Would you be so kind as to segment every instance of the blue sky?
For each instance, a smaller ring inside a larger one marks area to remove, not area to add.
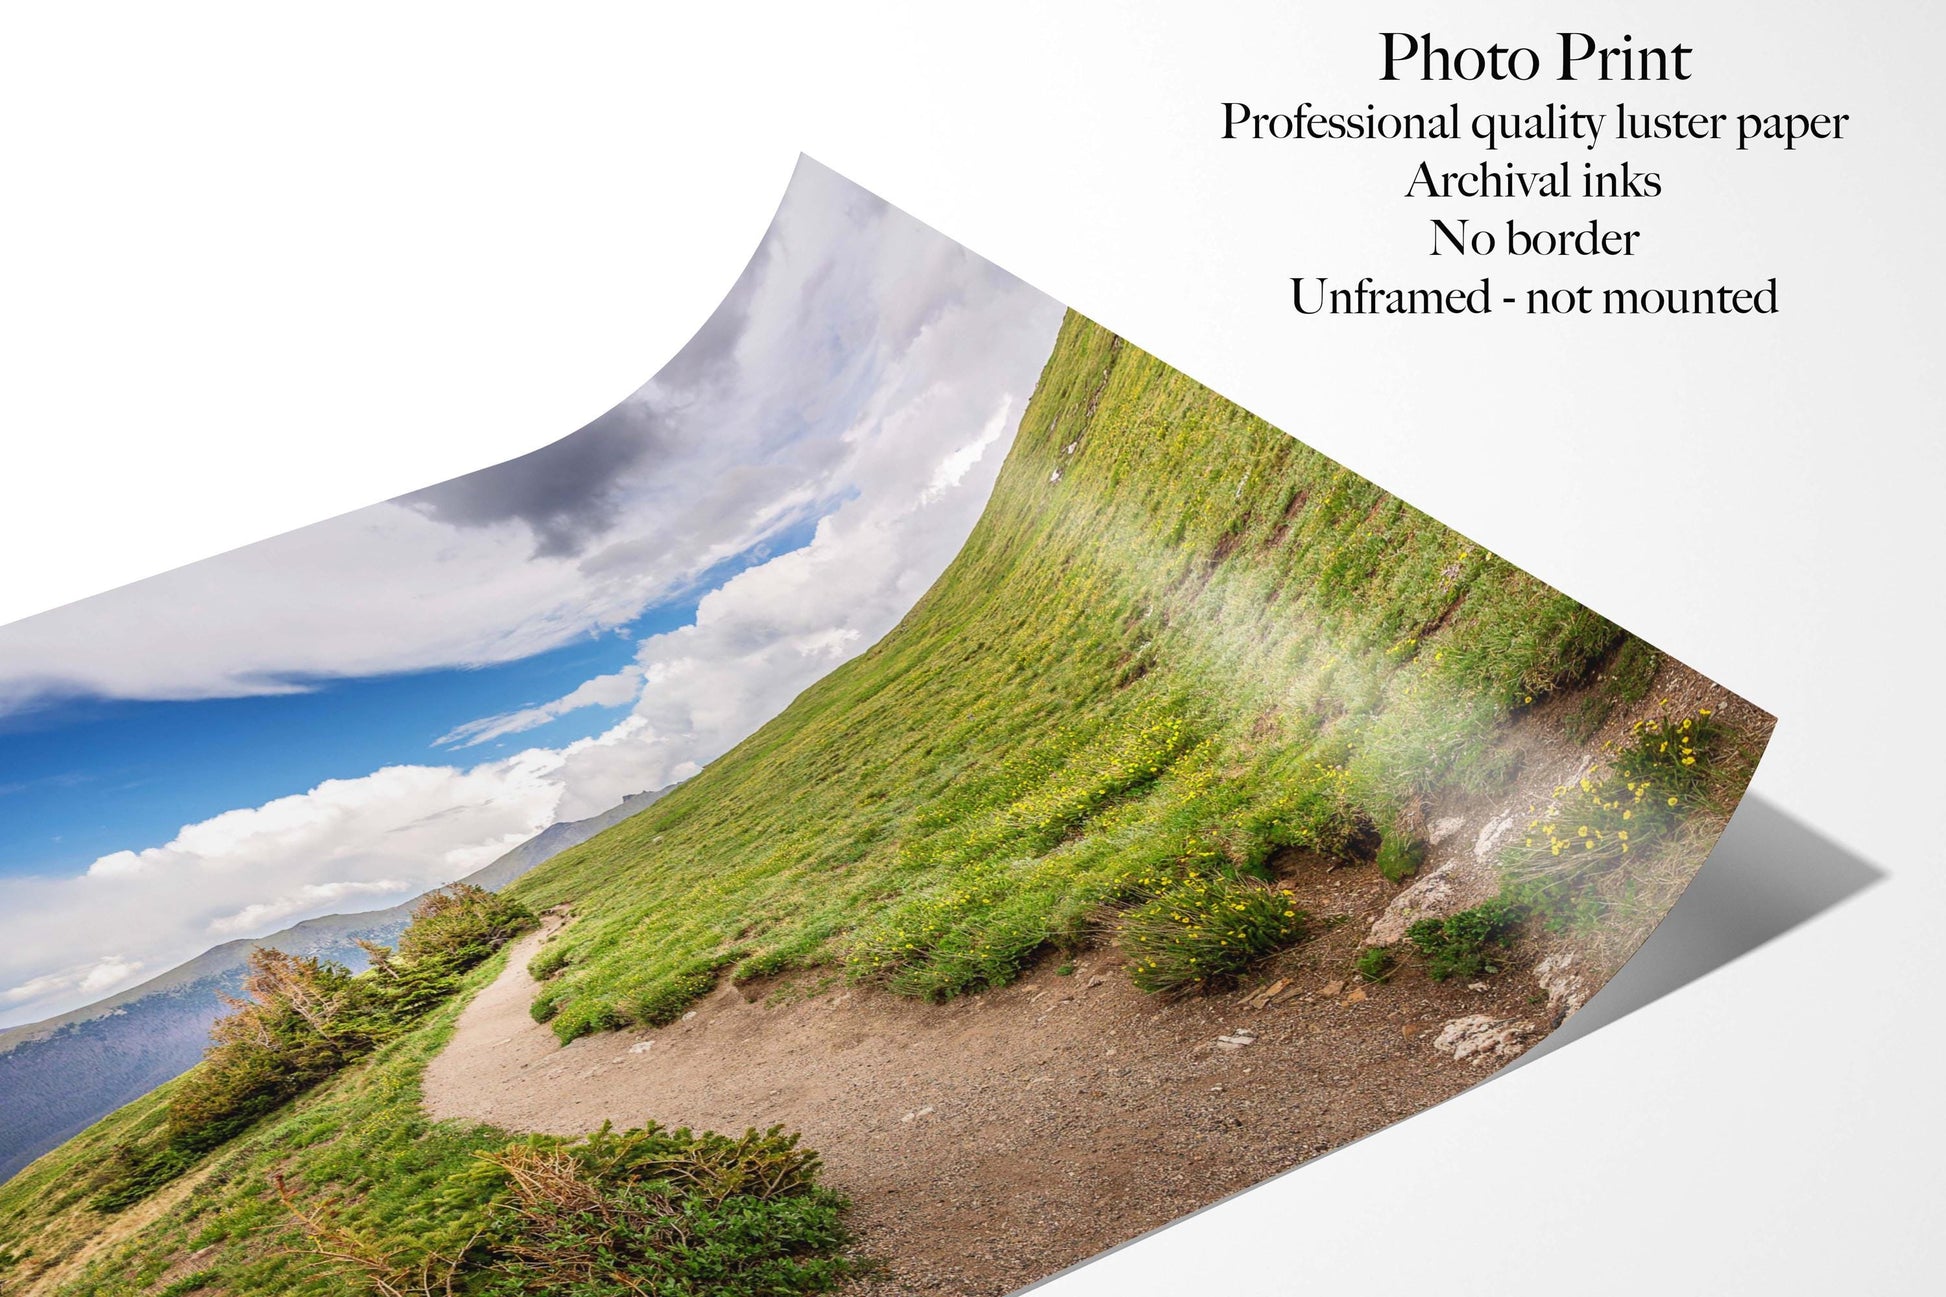
[[[1060,323],[1059,305],[807,158],[745,272],[691,341],[635,393],[586,427],[518,459],[0,628],[0,1027],[60,1013],[159,973],[221,940],[263,934],[316,914],[383,907],[472,871],[556,820],[579,818],[693,774],[895,624],[952,560],[979,514]]]
[[[0,719],[0,876],[80,872],[102,855],[168,840],[184,824],[398,762],[445,762],[453,755],[438,739],[479,716],[562,696],[592,676],[617,670],[632,660],[639,640],[693,623],[701,594],[751,566],[810,543],[816,519],[793,526],[712,569],[693,587],[625,624],[528,657],[491,665],[317,681],[308,692],[190,701],[65,698]],[[629,704],[586,709],[478,746],[475,760],[538,744],[557,747],[605,730]]]

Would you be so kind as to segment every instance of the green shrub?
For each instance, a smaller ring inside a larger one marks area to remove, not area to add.
[[[1636,703],[1646,696],[1661,663],[1660,655],[1644,642],[1628,635],[1613,653],[1595,686],[1587,690],[1574,711],[1563,722],[1564,731],[1574,742],[1583,742],[1595,734],[1617,707]]]
[[[483,1292],[500,1295],[571,1293],[579,1297],[615,1297],[652,1292],[660,1297],[772,1297],[830,1291],[851,1274],[855,1265],[842,1253],[850,1238],[842,1220],[846,1200],[819,1185],[820,1159],[779,1128],[735,1137],[653,1127],[616,1134],[607,1126],[581,1143],[529,1142],[510,1146],[484,1161],[504,1181],[505,1194],[490,1233],[484,1270],[493,1275]]]
[[[1422,919],[1409,927],[1406,934],[1426,960],[1428,975],[1439,982],[1455,976],[1470,978],[1498,972],[1496,948],[1504,949],[1527,917],[1527,907],[1504,897],[1497,898],[1442,919]]]
[[[1417,873],[1424,863],[1428,848],[1426,841],[1401,833],[1394,833],[1386,837],[1381,844],[1375,859],[1376,865],[1382,875],[1390,882],[1397,884]]]
[[[1179,877],[1148,877],[1138,881],[1150,894],[1120,917],[1117,940],[1127,957],[1131,979],[1145,992],[1172,992],[1233,978],[1266,956],[1302,939],[1307,916],[1298,908],[1291,893],[1256,880],[1194,870]]]
[[[1011,982],[1030,959],[1054,937],[1048,893],[1072,885],[1047,867],[1001,861],[978,864],[962,871],[952,882],[899,904],[857,938],[847,959],[852,977],[878,980],[897,992],[941,1001],[984,986],[999,986]]]
[[[457,959],[470,968],[537,923],[528,907],[511,898],[468,883],[456,883],[425,895],[414,908],[410,924],[400,938],[398,953],[401,960]]]
[[[613,1006],[599,1000],[587,999],[568,999],[558,1004],[547,1020],[561,1043],[566,1044],[583,1036],[619,1029],[629,1024],[627,1019]]]
[[[1352,862],[1369,859],[1380,841],[1370,819],[1360,807],[1343,766],[1317,761],[1290,787],[1253,817],[1248,827],[1263,836],[1271,845],[1296,848],[1337,860]]]
[[[580,1141],[538,1136],[480,1154],[474,1166],[451,1177],[438,1195],[445,1201],[486,1204],[471,1243],[451,1254],[367,1233],[346,1222],[339,1208],[303,1201],[281,1177],[274,1179],[279,1195],[321,1263],[340,1281],[374,1294],[464,1292],[493,1297],[567,1293],[571,1297],[783,1297],[832,1291],[858,1269],[844,1251],[851,1240],[843,1220],[848,1202],[820,1184],[820,1159],[779,1127],[733,1137],[655,1126],[618,1133],[608,1126]]]
[[[107,1186],[89,1200],[90,1209],[106,1214],[118,1212],[142,1200],[186,1171],[196,1160],[197,1154],[165,1144],[159,1146],[126,1144],[117,1148],[114,1159],[107,1169]]]
[[[1362,980],[1371,983],[1379,983],[1387,980],[1396,962],[1396,956],[1390,947],[1384,946],[1362,948],[1354,960],[1355,971]]]
[[[656,986],[653,990],[632,1004],[629,1016],[644,1025],[653,1026],[665,1025],[679,1020],[695,1001],[710,993],[716,985],[725,961],[713,958],[691,964]]]

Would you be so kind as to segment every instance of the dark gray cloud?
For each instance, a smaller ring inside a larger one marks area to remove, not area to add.
[[[689,397],[726,385],[736,373],[735,354],[750,323],[750,307],[761,278],[761,270],[779,233],[775,218],[758,247],[723,301],[677,354],[650,381],[662,391]]]
[[[536,537],[536,557],[576,555],[615,524],[622,509],[622,477],[654,453],[663,439],[659,419],[645,404],[631,398],[578,431],[537,451],[402,497],[396,501],[450,525],[466,527],[491,526],[517,520],[528,524]]]
[[[727,296],[686,344],[642,389],[580,430],[537,451],[401,497],[396,501],[448,525],[483,528],[518,520],[528,525],[536,537],[535,557],[575,557],[612,529],[625,510],[625,477],[660,451],[674,458],[676,441],[668,411],[730,386],[736,378],[736,351],[749,324],[749,308],[761,277],[760,270],[778,234],[775,220]],[[659,399],[647,399],[652,386]]]

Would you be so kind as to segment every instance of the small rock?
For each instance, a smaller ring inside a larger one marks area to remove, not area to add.
[[[1344,989],[1345,984],[1343,980],[1334,980],[1327,983],[1322,989],[1322,994],[1329,996],[1338,996]]]
[[[910,1123],[919,1118],[932,1114],[935,1110],[932,1105],[926,1105],[920,1109],[905,1113],[900,1120],[905,1123]]]
[[[1487,983],[1480,981],[1476,981],[1468,984],[1468,989],[1477,992],[1484,992],[1490,989]]]
[[[1101,975],[1095,975],[1090,978],[1086,984],[1087,988],[1091,989],[1104,984],[1107,979]]]
[[[1274,982],[1251,993],[1245,997],[1245,1002],[1253,1008],[1263,1008],[1291,985],[1289,979],[1279,979]]]
[[[682,1021],[688,1021],[692,1020],[698,1016],[698,1011],[694,1010],[690,1010],[683,1015]]]
[[[632,1045],[629,1049],[627,1053],[636,1055],[648,1053],[651,1049],[654,1042],[645,1040]]]
[[[1451,1055],[1456,1062],[1470,1060],[1474,1066],[1480,1066],[1496,1058],[1511,1058],[1524,1051],[1529,1040],[1537,1030],[1535,1024],[1527,1020],[1496,1019],[1477,1013],[1445,1022],[1433,1043],[1437,1050]]]
[[[1356,1003],[1365,1001],[1368,997],[1365,989],[1361,987],[1354,989],[1344,997],[1344,1003]]]
[[[1403,940],[1413,922],[1426,918],[1443,918],[1488,898],[1499,889],[1497,869],[1461,857],[1450,861],[1423,875],[1393,897],[1369,931],[1365,944],[1376,946],[1394,945]]]
[[[1246,1030],[1239,1030],[1232,1033],[1219,1036],[1215,1042],[1218,1047],[1229,1050],[1239,1049],[1254,1044],[1256,1038],[1254,1032]]]
[[[1557,1026],[1585,1003],[1590,993],[1582,977],[1572,970],[1576,960],[1575,952],[1566,951],[1553,954],[1542,960],[1534,970],[1536,981],[1547,996],[1547,1009],[1550,1022]]]
[[[1436,821],[1431,827],[1428,837],[1429,843],[1434,846],[1440,845],[1464,828],[1465,824],[1464,816],[1449,816]]]
[[[1474,859],[1482,866],[1491,866],[1497,861],[1500,848],[1513,831],[1520,813],[1510,810],[1491,820],[1481,830],[1474,845]]]

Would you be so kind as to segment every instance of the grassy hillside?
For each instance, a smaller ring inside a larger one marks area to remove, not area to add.
[[[1131,969],[1158,987],[1191,985],[1305,931],[1264,878],[1280,852],[1316,853],[1407,876],[1432,813],[1447,799],[1503,792],[1517,772],[1503,734],[1520,712],[1570,691],[1582,733],[1647,687],[1656,655],[1589,611],[1083,319],[1069,316],[982,521],[951,568],[885,641],[814,686],[773,722],[645,812],[552,859],[509,890],[533,909],[570,905],[576,919],[534,962],[547,981],[534,1010],[564,1038],[630,1023],[666,1022],[722,978],[810,989],[846,977],[935,998],[1010,979],[1039,951],[1101,939],[1121,915],[1125,942],[1150,941]],[[472,1154],[504,1145],[504,1133],[425,1120],[417,1080],[456,1016],[452,1005],[212,1155],[186,1179],[118,1219],[89,1212],[88,1186],[118,1145],[156,1127],[160,1098],[133,1104],[0,1187],[0,1248],[33,1254],[0,1274],[21,1281],[92,1233],[103,1242],[60,1292],[334,1293],[346,1288],[305,1249],[266,1182],[272,1171],[377,1248],[458,1251],[477,1227],[485,1201]],[[1545,880],[1561,923],[1602,923],[1610,897],[1655,911],[1673,892],[1645,894],[1637,870],[1674,851],[1693,869],[1712,834],[1641,835],[1634,855],[1620,847],[1586,854],[1599,888],[1550,866]],[[1748,753],[1656,800],[1661,824],[1742,788]],[[1604,815],[1607,784],[1597,779],[1561,799],[1593,798]],[[1629,797],[1654,777],[1629,768]],[[1663,857],[1653,878],[1684,879]]]
[[[1339,850],[1414,827],[1419,806],[1445,788],[1483,789],[1508,775],[1492,744],[1507,713],[1590,677],[1626,640],[1615,626],[1091,323],[1069,317],[987,511],[956,563],[892,634],[651,812],[561,857],[516,888],[529,905],[573,904],[580,919],[548,954],[562,963],[538,1008],[562,1035],[669,1017],[721,975],[748,979],[818,964],[935,996],[1008,979],[1037,946],[1082,941],[1103,900],[1128,897],[1144,876],[1199,855],[1251,866],[1282,844]]]

